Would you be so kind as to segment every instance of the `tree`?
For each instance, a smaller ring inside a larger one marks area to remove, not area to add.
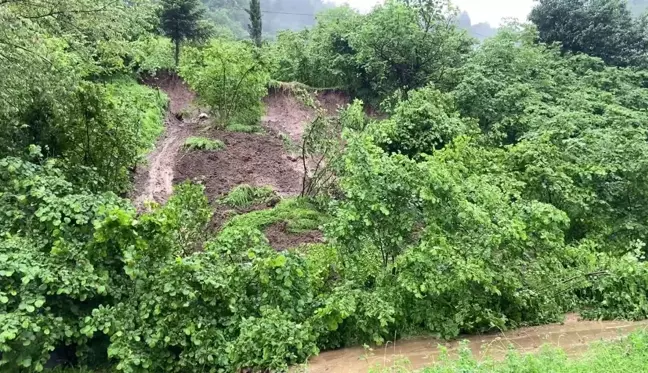
[[[191,40],[195,41],[204,39],[209,35],[209,31],[201,21],[204,17],[205,11],[199,0],[163,0],[160,16],[161,26],[165,34],[172,39],[175,46],[175,59],[176,67],[179,63],[180,47],[182,42],[186,40]]]
[[[185,59],[180,67],[180,75],[199,96],[202,101],[211,108],[220,125],[238,124],[251,125],[258,124],[263,109],[261,100],[267,94],[268,74],[264,69],[265,61],[259,61],[252,47],[246,43],[239,41],[215,40],[203,49],[193,48],[187,48]]]
[[[445,1],[424,1],[420,0],[409,5],[399,2],[387,2],[384,6],[377,8],[367,16],[350,38],[352,48],[356,51],[355,60],[366,73],[370,91],[382,98],[386,97],[398,89],[410,90],[422,87],[431,82],[441,87],[447,86],[452,69],[461,65],[464,57],[470,52],[473,40],[463,31],[454,26],[455,12]]]
[[[249,33],[251,38],[257,47],[261,47],[262,43],[262,17],[261,13],[260,0],[251,0],[249,9],[246,9],[246,11],[249,15],[250,19],[250,23],[248,26]]]
[[[541,42],[550,43],[559,42],[562,46],[563,51],[578,53],[584,53],[601,58],[608,64],[619,66],[637,66],[646,63],[645,52],[648,42],[646,35],[647,25],[644,19],[633,19],[626,0],[540,0],[539,4],[532,10],[529,18],[537,26]]]

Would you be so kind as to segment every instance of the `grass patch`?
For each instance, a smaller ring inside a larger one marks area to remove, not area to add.
[[[272,188],[266,186],[262,187],[256,187],[246,184],[242,184],[234,188],[224,197],[219,202],[223,204],[235,208],[244,208],[259,204],[265,203],[276,197],[276,194]]]
[[[226,130],[232,132],[253,133],[258,133],[262,132],[263,128],[257,125],[248,125],[237,123],[233,123],[226,126]]]
[[[601,342],[593,344],[584,356],[577,358],[569,358],[563,350],[547,346],[539,353],[525,355],[513,350],[501,361],[489,360],[478,362],[467,347],[463,346],[457,358],[450,358],[448,353],[442,349],[442,354],[438,363],[432,366],[415,371],[421,373],[457,373],[461,372],[480,373],[543,373],[547,372],[558,373],[629,373],[646,371],[648,366],[648,334],[645,330],[632,333],[628,337],[616,342]],[[369,370],[370,373],[415,372],[409,367],[409,363],[406,359],[402,359],[389,367],[375,366]]]
[[[214,140],[204,137],[189,137],[184,141],[183,147],[187,150],[201,150],[214,151],[222,149],[226,146],[222,141],[218,140]]]
[[[294,233],[316,230],[323,224],[326,218],[324,214],[316,210],[315,206],[303,199],[297,198],[283,200],[271,209],[260,210],[240,215],[235,216],[224,225],[223,232],[229,229],[237,229],[242,227],[255,228],[261,230],[274,223],[283,221],[287,222],[287,230]]]

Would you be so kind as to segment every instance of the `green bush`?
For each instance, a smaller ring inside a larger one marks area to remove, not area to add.
[[[302,362],[308,358],[320,352],[315,343],[315,335],[307,321],[305,324],[292,322],[290,317],[275,309],[262,309],[260,318],[251,317],[242,320],[240,327],[240,333],[232,348],[233,367],[238,370],[253,367],[264,367],[273,370],[286,369],[290,365]]]
[[[158,72],[163,71],[170,71],[175,69],[174,52],[174,46],[171,40],[167,38],[158,36],[147,36],[139,39],[134,42],[133,48],[134,60],[132,63],[135,70],[141,74],[154,75]]]
[[[4,372],[18,369],[41,370],[53,348],[65,344],[84,344],[92,335],[86,334],[85,324],[95,306],[124,294],[121,285],[125,279],[123,264],[119,259],[124,253],[118,244],[119,238],[103,238],[99,235],[100,227],[117,218],[125,220],[133,219],[135,213],[126,202],[111,194],[92,194],[71,184],[63,178],[61,171],[55,168],[52,162],[39,166],[13,158],[0,159],[0,202],[3,217],[0,222],[0,349],[2,356],[0,363]]]
[[[8,372],[23,368],[39,371],[55,347],[66,345],[76,345],[80,351],[101,333],[109,333],[110,327],[106,324],[98,324],[93,316],[99,308],[106,307],[129,296],[133,279],[144,275],[143,268],[155,268],[160,258],[173,258],[204,240],[204,227],[211,213],[202,190],[198,186],[182,185],[164,207],[138,217],[130,204],[111,193],[94,194],[67,181],[53,161],[38,165],[11,158],[0,159],[0,202],[3,217],[0,221],[0,329],[1,367]]]
[[[255,125],[259,122],[263,109],[261,100],[266,94],[269,77],[264,64],[251,46],[245,43],[228,40],[214,40],[206,47],[201,49],[195,48],[187,48],[180,69],[180,74],[192,89],[196,91],[203,102],[209,106],[216,116],[217,122],[221,125],[236,123],[247,125]]]
[[[400,153],[413,157],[423,154],[431,154],[435,151],[442,148],[458,135],[473,135],[478,133],[478,126],[473,121],[461,118],[454,105],[452,96],[441,92],[430,86],[409,92],[407,99],[398,102],[395,108],[391,112],[391,117],[386,121],[379,123],[379,129],[380,135],[379,140],[384,148],[390,152]]]
[[[335,87],[351,92],[373,104],[391,95],[399,89],[408,90],[422,87],[431,82],[444,87],[454,82],[454,71],[471,51],[472,39],[446,19],[453,17],[452,10],[445,3],[392,1],[363,16],[349,7],[340,7],[328,10],[318,16],[318,23],[308,31],[280,33],[271,53],[273,64],[273,78],[283,81],[298,81],[314,87],[325,88]]]
[[[299,361],[317,352],[305,318],[312,306],[313,295],[309,287],[307,270],[302,259],[289,253],[278,253],[261,242],[255,246],[225,248],[216,243],[207,245],[208,251],[183,258],[170,258],[143,269],[149,275],[141,277],[130,291],[132,296],[111,307],[97,309],[94,315],[98,325],[110,325],[111,344],[108,355],[119,361],[117,369],[126,372],[162,371],[167,372],[202,372],[206,369],[232,371],[240,367],[261,369],[285,367],[288,362]]]
[[[188,150],[201,150],[212,151],[224,149],[225,145],[222,141],[218,140],[213,140],[208,138],[202,137],[189,137],[184,141],[183,147]]]
[[[273,189],[267,186],[257,187],[245,184],[243,184],[233,188],[227,195],[220,200],[221,203],[231,207],[239,208],[243,208],[268,202],[271,199],[276,197],[276,194]]]

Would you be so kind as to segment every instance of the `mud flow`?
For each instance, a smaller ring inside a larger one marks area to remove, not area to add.
[[[307,363],[306,371],[312,373],[336,372],[355,373],[366,373],[372,367],[379,366],[390,367],[400,360],[407,359],[409,369],[419,369],[432,364],[440,357],[438,345],[446,347],[451,357],[458,353],[461,339],[466,341],[474,356],[480,359],[487,357],[495,359],[504,359],[511,345],[521,353],[536,353],[545,345],[562,348],[569,356],[578,356],[585,352],[590,344],[597,341],[607,341],[617,339],[639,329],[648,328],[648,321],[638,322],[604,321],[579,321],[576,315],[568,315],[564,323],[518,329],[507,332],[463,337],[456,341],[447,342],[429,338],[421,338],[391,342],[381,347],[374,347],[372,352],[359,347],[324,352]]]
[[[181,114],[189,109],[195,97],[182,80],[175,76],[169,75],[160,75],[162,76],[147,79],[146,84],[164,91],[169,96],[169,105],[165,119],[165,132],[163,136],[158,142],[155,149],[148,155],[146,164],[138,167],[135,174],[133,199],[136,207],[141,211],[144,207],[145,202],[150,201],[164,204],[173,191],[174,168],[181,148],[184,142],[192,133],[194,124],[190,118],[184,118]]]

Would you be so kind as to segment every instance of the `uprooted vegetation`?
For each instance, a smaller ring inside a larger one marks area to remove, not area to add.
[[[193,136],[186,139],[183,146],[186,150],[197,150],[214,151],[223,149],[225,146],[223,142],[219,140],[215,140],[203,137],[193,137]]]
[[[187,87],[170,71],[178,94],[170,94],[166,133],[186,124],[179,114],[195,96],[211,110],[213,120],[202,124],[200,141],[188,140],[198,148],[224,148],[185,151],[169,169],[176,192],[140,213],[125,196],[131,187],[130,174],[161,134],[166,97],[159,90],[136,84],[132,76],[169,70],[170,42],[152,35],[155,2],[70,1],[49,3],[53,13],[42,14],[44,2],[19,0],[0,5],[0,217],[0,370],[12,372],[41,371],[57,350],[75,356],[66,362],[127,372],[281,371],[324,350],[421,334],[449,337],[558,321],[569,311],[594,319],[644,319],[648,317],[648,268],[645,257],[648,228],[648,115],[647,73],[640,68],[609,67],[600,59],[536,42],[538,33],[527,25],[510,25],[479,46],[452,24],[452,10],[433,1],[390,1],[364,16],[345,6],[325,12],[311,30],[281,33],[277,41],[260,49],[240,41],[213,39],[185,47],[178,70]],[[261,114],[268,86],[282,89],[265,102],[289,108],[298,101],[305,105],[287,119],[282,108]],[[367,102],[383,111],[380,118],[367,117]],[[286,136],[299,148],[296,154],[286,154]],[[179,150],[187,137],[176,138],[172,148]],[[302,84],[271,84],[271,79]]]

